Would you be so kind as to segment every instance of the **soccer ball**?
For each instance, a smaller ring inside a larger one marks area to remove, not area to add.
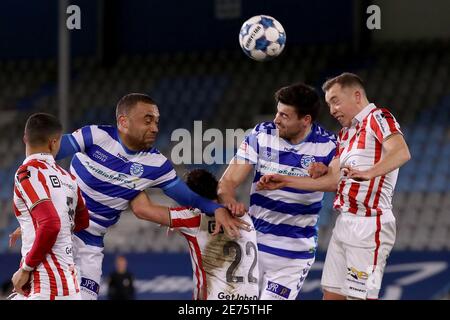
[[[239,42],[242,49],[246,55],[255,60],[260,61],[266,61],[276,57],[284,50],[286,39],[286,35],[283,27],[277,20],[272,17],[265,15],[258,15],[249,19],[242,25],[239,36]]]

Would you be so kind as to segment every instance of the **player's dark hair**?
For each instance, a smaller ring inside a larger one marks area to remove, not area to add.
[[[218,198],[217,194],[217,190],[218,182],[214,175],[208,171],[203,169],[195,169],[191,171],[186,175],[186,183],[190,189],[199,195],[206,198],[211,200],[215,200]]]
[[[322,89],[324,92],[328,91],[332,86],[336,84],[340,84],[342,88],[343,87],[357,86],[364,90],[364,84],[361,78],[357,75],[353,73],[345,72],[333,78],[328,79],[324,84],[323,83]]]
[[[117,117],[122,114],[126,115],[140,102],[153,105],[156,105],[156,102],[149,96],[145,94],[139,93],[131,93],[122,97],[118,102],[116,108],[116,117]]]
[[[321,105],[319,96],[313,87],[307,85],[303,83],[297,83],[284,87],[283,87],[275,93],[275,98],[276,102],[280,102],[287,105],[294,107],[299,118],[310,114],[313,122],[317,118]]]
[[[39,146],[44,144],[48,142],[53,136],[62,134],[62,126],[59,120],[54,116],[50,114],[44,113],[35,113],[30,116],[27,121],[25,127],[24,134],[26,138],[28,144],[32,146]]]

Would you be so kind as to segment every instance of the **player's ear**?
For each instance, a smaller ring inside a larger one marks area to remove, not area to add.
[[[359,103],[361,102],[362,96],[361,91],[357,89],[356,91],[355,89],[354,95],[356,102]]]
[[[305,115],[303,118],[304,121],[309,124],[312,122],[312,118],[311,115],[307,114],[309,115]]]
[[[118,125],[119,125],[124,128],[128,129],[128,124],[127,117],[124,115],[122,114],[118,116],[117,121]]]

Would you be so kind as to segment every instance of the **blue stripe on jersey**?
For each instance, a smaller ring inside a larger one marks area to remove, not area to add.
[[[299,194],[310,194],[315,192],[317,191],[307,191],[293,188],[289,187],[283,187],[285,188],[281,188],[280,190],[289,192]],[[254,183],[259,181],[262,176],[260,172],[258,171],[256,171],[255,174],[255,176],[253,180]]]
[[[100,247],[104,247],[103,236],[99,236],[93,235],[90,233],[84,230],[77,232],[74,234],[81,239],[85,244]]]
[[[135,163],[131,162],[127,162],[111,154],[99,146],[97,145],[93,145],[86,151],[86,155],[90,157],[89,158],[107,168],[119,173],[130,174],[130,168]],[[163,164],[163,165],[158,167],[154,166],[150,166],[141,164],[144,170],[144,171],[141,177],[151,180],[156,180],[161,177],[173,170],[172,164],[167,160]],[[105,162],[102,161],[95,156],[96,152],[108,156]]]
[[[90,146],[92,145],[93,141],[92,134],[90,126],[86,126],[81,129],[83,139],[85,146],[85,150]]]
[[[84,199],[85,199],[86,205],[89,211],[102,216],[108,219],[113,219],[119,215],[121,214],[121,210],[114,209],[100,203],[96,201],[87,195],[85,192],[81,191]]]
[[[317,202],[310,205],[306,205],[295,203],[286,203],[282,201],[277,200],[273,200],[260,194],[253,193],[250,198],[250,205],[256,205],[269,210],[272,211],[289,214],[294,216],[302,214],[316,214],[321,210],[322,206],[321,202]]]
[[[71,135],[68,135],[68,139],[71,144],[74,148],[75,149],[79,152],[81,152],[81,149],[78,143],[75,138]]]
[[[252,216],[252,220],[255,228],[259,232],[267,234],[272,234],[278,236],[288,237],[293,238],[309,238],[317,236],[317,229],[313,226],[301,227],[284,224],[272,224],[262,219],[258,219]]]
[[[299,167],[300,169],[300,163],[302,156],[288,151],[279,151],[279,159],[278,163],[284,165],[294,167]],[[321,156],[315,156],[316,155],[313,156],[316,162],[321,162],[325,164],[326,165],[328,165],[328,156],[323,157]]]
[[[272,254],[278,256],[294,259],[310,259],[315,257],[315,252],[305,251],[295,251],[276,248],[258,243],[258,250],[264,252]]]
[[[107,220],[99,219],[93,216],[90,216],[89,219],[94,222],[98,224],[103,227],[107,228],[115,224],[119,220],[120,216],[121,215],[117,215],[116,217],[110,220]]]
[[[72,165],[76,173],[84,183],[94,190],[110,197],[119,197],[126,200],[131,200],[135,198],[141,191],[117,186],[107,182],[99,180],[90,173],[87,170],[78,158],[77,156],[73,156]]]

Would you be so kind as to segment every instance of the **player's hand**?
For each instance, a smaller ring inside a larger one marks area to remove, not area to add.
[[[9,235],[9,246],[10,248],[14,247],[17,241],[21,236],[21,229],[19,226],[16,230]]]
[[[345,176],[356,181],[366,181],[370,180],[375,177],[372,174],[370,169],[361,171],[349,166],[344,166],[342,169],[344,176]]]
[[[276,174],[272,174],[274,175],[265,175],[261,177],[256,186],[256,191],[263,190],[274,190],[283,188],[286,184],[285,180],[285,176]]]
[[[248,210],[245,205],[245,204],[235,201],[227,203],[225,203],[224,204],[224,206],[230,211],[233,216],[238,217],[242,217]]]
[[[328,166],[320,162],[312,162],[308,168],[308,174],[309,174],[311,178],[315,179],[327,174],[328,170]]]
[[[30,278],[30,272],[24,270],[20,268],[20,269],[15,272],[11,280],[14,288],[14,291],[20,294],[25,295],[28,293],[26,288],[25,288]]]
[[[243,229],[247,231],[251,231],[251,226],[246,222],[236,217],[231,216],[230,212],[224,208],[218,208],[215,212],[215,221],[216,219],[215,229],[212,235],[214,236],[219,234],[221,227],[222,227],[226,235],[233,239],[240,237],[240,233],[239,229]]]

